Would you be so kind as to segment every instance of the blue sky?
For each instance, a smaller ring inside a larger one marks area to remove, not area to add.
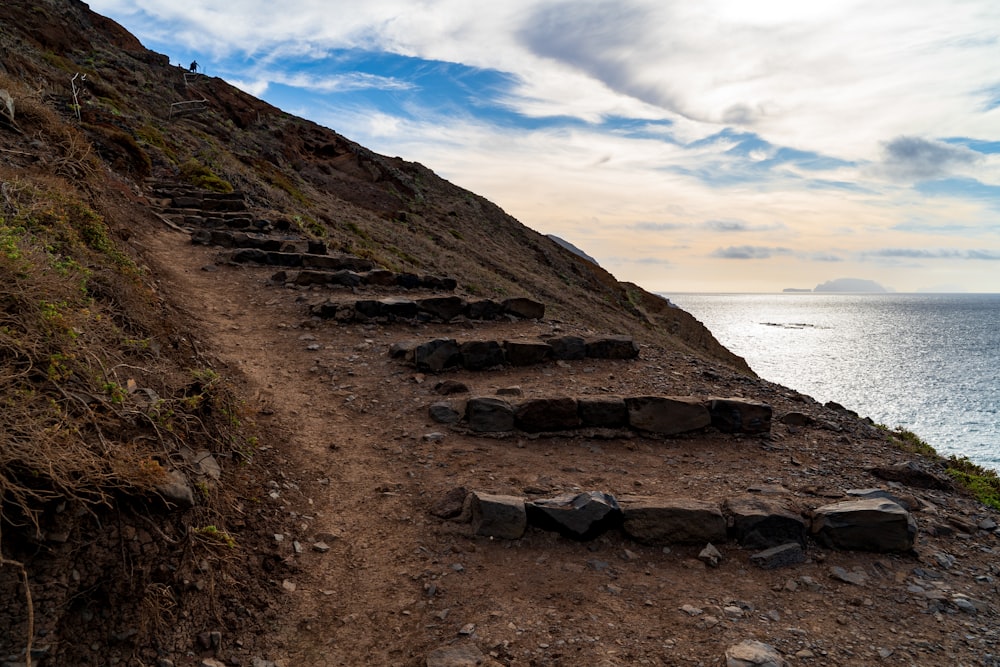
[[[163,0],[91,0],[91,8],[120,22],[151,48],[186,66],[194,58],[204,69],[286,110],[321,123],[378,152],[420,162],[453,182],[487,197],[541,233],[555,233],[584,250],[617,276],[656,291],[779,291],[785,287],[806,288],[843,276],[873,280],[898,291],[1000,291],[1000,4],[992,0],[840,0],[818,3],[777,0],[635,0],[554,2],[545,0],[369,0],[364,3],[320,0],[202,0],[194,5]]]

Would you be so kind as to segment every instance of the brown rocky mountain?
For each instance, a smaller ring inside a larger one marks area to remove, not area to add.
[[[76,0],[7,0],[0,16],[0,375],[0,496],[0,665],[407,665],[996,664],[996,514],[956,486],[955,478],[993,484],[973,468],[906,450],[907,443],[851,413],[761,380],[689,314],[596,266],[419,164],[379,155],[323,127],[285,113],[216,78],[185,72]]]

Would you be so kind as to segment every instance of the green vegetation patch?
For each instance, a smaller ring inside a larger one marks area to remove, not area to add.
[[[222,193],[230,193],[234,191],[233,185],[216,174],[207,166],[203,164],[195,158],[191,158],[185,162],[180,167],[180,176],[182,180],[197,187],[211,191]]]

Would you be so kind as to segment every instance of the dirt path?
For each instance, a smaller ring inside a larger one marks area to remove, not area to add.
[[[262,445],[277,449],[282,465],[273,472],[264,502],[280,504],[288,515],[284,533],[274,545],[296,569],[288,579],[269,583],[289,604],[284,626],[272,629],[278,665],[423,665],[427,653],[442,646],[472,644],[499,665],[716,665],[726,647],[748,638],[767,641],[803,665],[973,664],[998,638],[985,619],[934,612],[933,598],[913,593],[912,585],[987,600],[996,596],[989,556],[994,543],[925,538],[919,554],[930,563],[940,551],[960,557],[963,566],[931,582],[913,573],[928,565],[915,557],[815,551],[805,565],[774,571],[750,569],[748,553],[724,544],[722,566],[711,570],[695,558],[701,547],[655,548],[631,543],[615,533],[584,544],[532,529],[515,543],[470,537],[464,525],[437,520],[427,510],[450,489],[459,486],[499,493],[550,495],[579,489],[722,500],[754,487],[780,489],[792,504],[820,506],[816,491],[873,486],[867,467],[895,456],[886,446],[852,431],[776,427],[768,439],[715,435],[667,440],[571,438],[480,439],[443,429],[426,416],[436,378],[419,375],[386,355],[390,343],[407,338],[455,337],[530,338],[555,331],[584,333],[580,328],[552,321],[495,324],[475,331],[456,325],[389,326],[314,322],[306,316],[306,302],[337,293],[266,286],[267,270],[213,264],[218,252],[190,244],[184,234],[165,229],[152,235],[146,244],[163,284],[203,327],[200,346],[242,370],[260,402],[260,419],[287,436]],[[785,390],[733,376],[695,360],[644,346],[640,360],[629,362],[592,360],[486,373],[448,373],[480,395],[517,385],[526,396],[620,393],[735,395],[751,391],[772,403],[777,412],[820,408]],[[978,507],[923,492],[937,509],[977,518]],[[830,579],[831,566],[863,570],[869,582],[859,587]]]

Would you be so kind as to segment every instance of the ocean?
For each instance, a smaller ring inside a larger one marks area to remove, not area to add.
[[[821,402],[834,401],[889,427],[901,426],[916,433],[942,454],[965,456],[979,465],[1000,470],[1000,294],[834,294],[812,293],[758,294],[718,294],[660,293],[704,323],[724,346],[744,358],[760,377],[794,389]]]

